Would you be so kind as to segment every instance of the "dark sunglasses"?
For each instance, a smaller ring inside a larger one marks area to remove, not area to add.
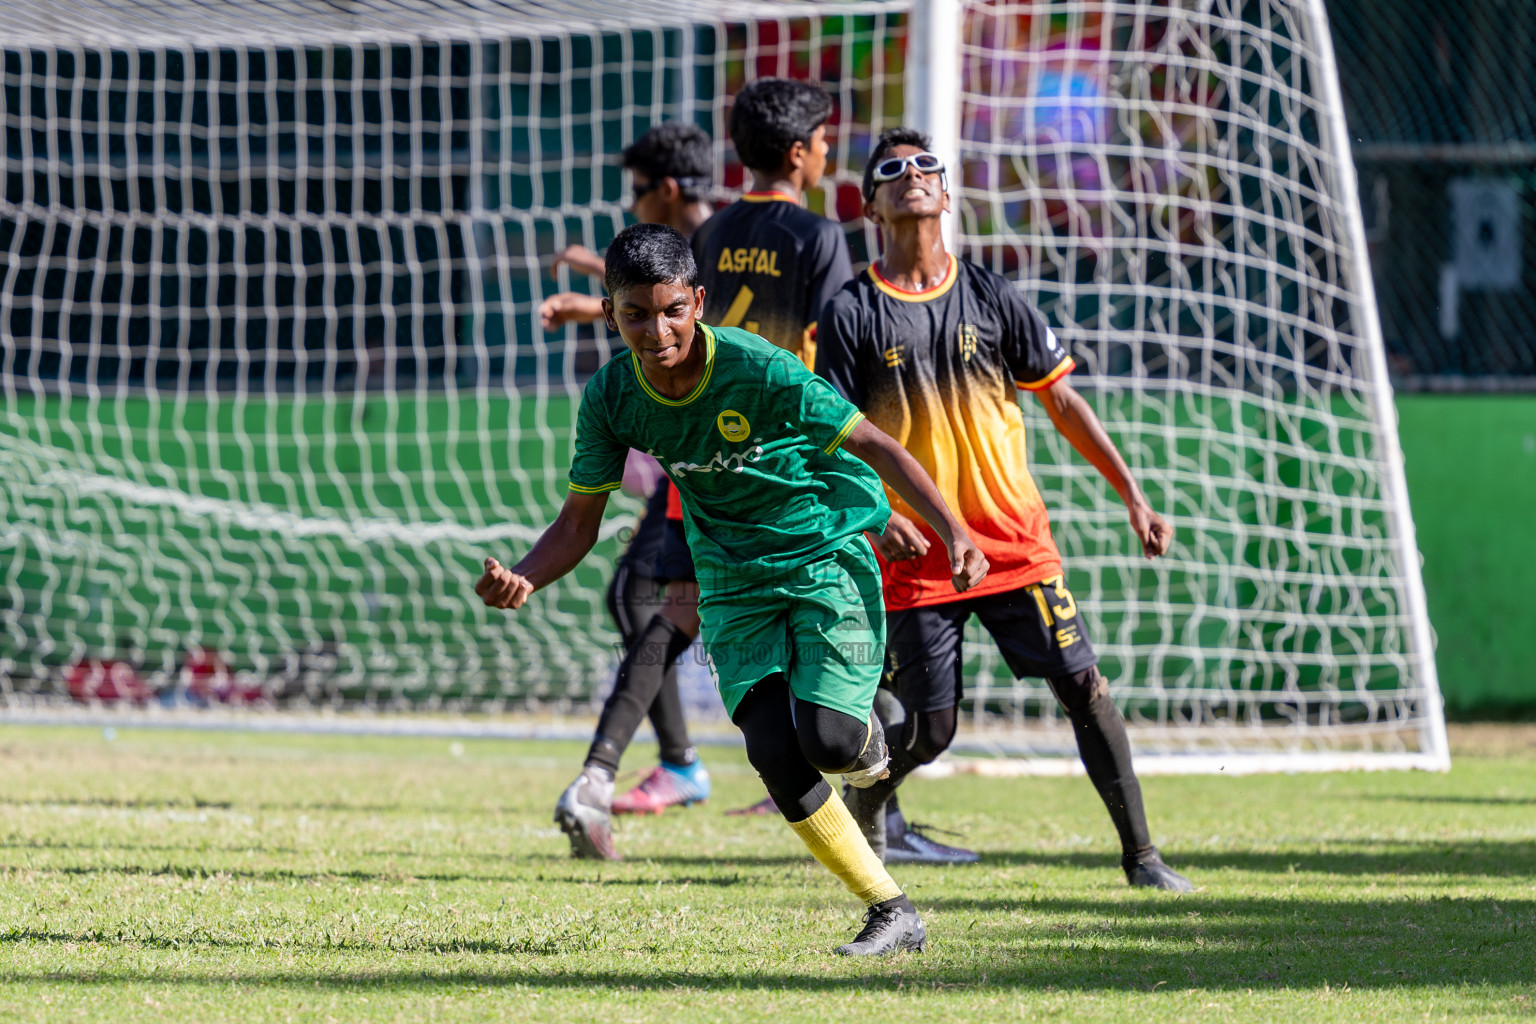
[[[637,185],[632,185],[632,197],[634,201],[638,201],[646,194],[660,186],[667,176],[663,176],[652,180],[643,186]],[[692,188],[700,184],[700,179],[690,176],[674,177],[680,189],[687,189]]]

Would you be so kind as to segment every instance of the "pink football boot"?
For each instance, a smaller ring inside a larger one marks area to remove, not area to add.
[[[661,814],[666,808],[677,805],[688,806],[706,801],[711,793],[711,779],[700,760],[685,766],[663,763],[649,772],[635,788],[613,800],[612,811],[616,814]]]

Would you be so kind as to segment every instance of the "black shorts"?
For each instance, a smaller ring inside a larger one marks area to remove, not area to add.
[[[663,582],[696,582],[695,566],[686,538],[683,522],[675,520],[668,520],[660,552],[657,557],[655,571],[656,578]]]
[[[966,621],[974,613],[991,635],[1015,677],[1055,678],[1084,671],[1098,662],[1075,602],[1060,576],[1056,578],[1008,592],[932,606],[888,612],[886,670],[883,686],[893,691],[907,709],[914,712],[935,712],[957,705],[963,695],[961,644]]]

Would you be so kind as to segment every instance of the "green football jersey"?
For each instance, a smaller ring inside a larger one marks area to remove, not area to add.
[[[863,462],[839,448],[864,415],[791,354],[746,331],[700,325],[694,342],[706,344],[707,366],[693,391],[682,399],[667,399],[649,385],[632,353],[627,350],[604,365],[586,385],[577,418],[575,455],[570,473],[570,490],[591,494],[619,487],[628,447],[654,455],[678,490],[683,503],[685,526],[702,589],[727,590],[736,579],[780,574],[827,555],[864,530],[883,531],[890,513],[879,476]]]

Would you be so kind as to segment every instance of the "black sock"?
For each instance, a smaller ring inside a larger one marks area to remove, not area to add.
[[[1108,810],[1121,842],[1123,856],[1133,859],[1151,851],[1151,845],[1139,782],[1131,766],[1131,758],[1123,723],[1118,723],[1118,736],[1097,722],[1083,723],[1074,721],[1080,755],[1089,776]]]
[[[907,776],[919,766],[933,762],[952,742],[957,723],[957,709],[953,706],[925,712],[907,712],[901,724],[895,727],[887,738],[890,754],[890,775],[870,788],[876,799],[887,798],[894,804],[895,790]],[[887,818],[887,836],[898,835],[905,831],[905,821],[902,820],[900,829],[893,832],[890,823],[891,809],[888,803]],[[895,813],[900,817],[899,806]]]
[[[690,765],[698,758],[688,733],[675,668],[670,668],[665,674],[660,689],[648,710],[648,716],[656,734],[661,761],[680,766]],[[670,661],[674,663],[688,650],[688,644]]]
[[[906,832],[907,824],[899,803],[899,794],[893,791],[888,800],[886,806],[886,824],[888,841]]]
[[[623,752],[623,748],[608,738],[601,736],[595,736],[584,762],[585,766],[594,766],[603,768],[611,775],[616,775]]]
[[[877,801],[894,797],[896,790],[908,775],[920,765],[904,747],[892,744],[888,736],[889,758],[889,774],[887,778],[877,781],[865,790]]]
[[[903,893],[897,897],[871,905],[871,910],[890,909],[899,909],[912,912],[915,912],[915,908],[912,904],[907,896]]]
[[[660,615],[655,615],[621,662],[613,692],[606,701],[585,763],[599,765],[614,773],[642,718],[655,702],[675,661],[689,645],[692,639]]]
[[[1131,863],[1152,850],[1139,781],[1135,774],[1124,721],[1109,695],[1107,683],[1094,671],[1085,701],[1074,700],[1067,708],[1083,764],[1110,815],[1121,842],[1123,859]],[[1059,698],[1063,698],[1064,680],[1051,680]]]

